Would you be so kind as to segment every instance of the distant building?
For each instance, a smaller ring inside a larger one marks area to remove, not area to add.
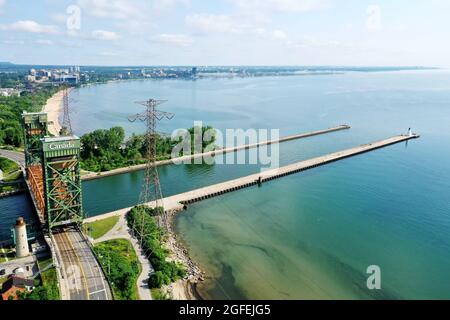
[[[10,97],[11,96],[20,96],[20,91],[13,88],[0,88],[0,96]]]
[[[70,84],[78,84],[79,80],[79,76],[77,75],[64,75],[62,78],[62,82]]]
[[[3,283],[1,293],[2,300],[17,300],[17,294],[20,292],[29,292],[33,290],[35,286],[34,285],[34,281],[32,280],[12,275],[8,279],[7,281]]]
[[[35,82],[36,80],[36,79],[35,75],[27,75],[26,78],[27,81],[31,82]]]

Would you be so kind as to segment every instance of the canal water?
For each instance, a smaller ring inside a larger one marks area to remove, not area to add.
[[[33,207],[30,196],[24,193],[25,194],[20,194],[3,198],[0,198],[0,242],[7,241],[11,239],[11,229],[13,228],[17,218],[22,217],[26,220],[27,224],[32,224],[37,223],[37,217],[35,216]]]
[[[346,123],[352,126],[350,130],[284,143],[280,146],[280,164],[283,165],[406,132],[409,127],[421,134],[421,139],[393,146],[275,181],[193,205],[176,219],[176,226],[194,258],[208,272],[209,278],[200,288],[203,295],[212,298],[295,299],[450,298],[450,179],[450,151],[448,147],[450,115],[450,73],[446,71],[422,71],[383,73],[349,73],[341,75],[228,79],[189,81],[139,81],[115,83],[78,89],[73,94],[73,125],[79,135],[98,127],[125,126],[128,134],[145,130],[142,124],[128,124],[126,117],[142,109],[132,102],[152,97],[170,100],[160,108],[176,113],[175,120],[161,123],[160,130],[169,133],[178,128],[191,127],[196,119],[220,129],[233,128],[280,128],[282,135],[321,129]],[[187,165],[161,167],[160,171],[163,194],[167,196],[260,171],[260,165]],[[91,216],[133,205],[138,198],[143,172],[135,172],[83,183],[85,212]],[[366,269],[374,264],[381,268],[382,290],[368,291]],[[15,203],[5,204],[3,198],[0,203],[3,223],[4,210],[15,211]]]

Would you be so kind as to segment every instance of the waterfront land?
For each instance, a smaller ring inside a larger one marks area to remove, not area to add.
[[[423,93],[406,97],[401,93],[411,89],[396,77],[384,76],[378,80],[384,84],[391,81],[400,87],[395,94],[374,81],[366,85],[368,91],[360,92],[361,77],[351,81],[346,78],[333,87],[324,89],[333,99],[322,103],[333,107],[323,108],[325,121],[344,115],[353,115],[360,111],[349,100],[358,102],[358,107],[374,115],[374,129],[363,125],[367,119],[363,114],[351,119],[357,130],[343,139],[332,137],[327,149],[316,151],[323,154],[348,143],[356,136],[360,137],[359,143],[406,130],[410,122],[424,134],[426,139],[405,146],[401,145],[374,157],[370,156],[325,170],[306,175],[301,179],[288,178],[281,180],[273,187],[255,188],[193,207],[180,219],[182,227],[178,232],[193,250],[192,257],[208,270],[208,274],[229,285],[226,293],[234,297],[326,297],[330,298],[355,297],[367,297],[364,292],[360,296],[347,294],[352,290],[359,293],[365,289],[350,287],[351,278],[361,281],[365,272],[363,263],[372,263],[374,251],[377,260],[400,272],[395,279],[386,274],[385,298],[391,292],[397,292],[396,297],[413,296],[411,286],[425,297],[442,297],[449,289],[443,282],[432,285],[425,281],[410,285],[407,278],[422,276],[425,269],[431,268],[441,278],[448,267],[448,255],[444,255],[448,247],[447,218],[448,204],[440,194],[448,188],[447,163],[436,164],[432,159],[444,141],[436,137],[448,136],[444,122],[448,123],[448,115],[441,116],[427,127],[428,113],[441,114],[441,102],[449,99],[445,91],[434,92],[434,87]],[[312,145],[295,144],[288,161],[300,155],[294,151],[310,152]],[[99,205],[104,213],[107,202],[124,201],[123,197],[117,201],[117,191]],[[307,295],[308,285],[323,288],[324,295]],[[116,188],[130,180],[140,185],[131,175],[126,175],[110,187]],[[292,117],[294,122],[301,118],[316,119],[316,106],[310,114]],[[240,296],[230,289],[233,284],[242,288],[252,288]],[[172,193],[177,180],[165,179],[163,183]],[[408,265],[410,272],[400,273],[406,261],[418,261],[417,265]],[[305,283],[295,277],[299,274],[318,281]],[[426,114],[421,106],[425,97],[430,103],[430,108]],[[85,197],[95,199],[95,204],[99,204],[99,193],[93,192]],[[410,168],[415,168],[418,176],[410,183]],[[269,258],[258,255],[265,250],[273,253]],[[444,172],[438,180],[432,170]],[[255,275],[246,269],[258,268],[259,274]],[[367,236],[372,241],[361,241],[360,234]],[[206,171],[208,176],[225,169]],[[329,266],[326,272],[311,271]],[[331,275],[344,278],[340,284]],[[353,243],[352,252],[348,252],[348,243]],[[436,190],[430,178],[437,179]],[[390,102],[395,100],[399,107],[394,108]],[[421,193],[425,188],[431,188],[432,192]],[[242,256],[251,257],[243,264]],[[275,293],[274,287],[286,289]],[[322,98],[326,93],[313,92]],[[214,292],[213,297],[222,297],[220,293]],[[432,217],[422,214],[433,211]],[[374,112],[380,108],[388,112]],[[354,89],[350,83],[359,83]],[[308,98],[312,90],[303,95]],[[319,122],[315,127],[322,127],[323,123]],[[347,288],[347,292],[342,293],[341,288]],[[433,246],[438,241],[442,246]],[[282,89],[290,86],[284,83]],[[414,229],[413,235],[407,232]],[[310,263],[311,269],[305,267]]]
[[[48,123],[49,121],[48,129],[51,134],[55,136],[58,136],[62,128],[60,121],[61,116],[63,111],[64,97],[64,90],[60,90],[53,95],[53,96],[48,99],[45,105],[42,110],[42,112],[47,113],[48,117]],[[69,88],[68,90],[69,94],[72,89]]]
[[[95,245],[94,250],[100,261],[100,263],[112,288],[115,301],[116,300],[138,300],[139,297],[136,282],[141,270],[141,266],[138,260],[132,244],[128,241],[124,239],[118,239],[114,240],[106,241]]]
[[[22,176],[22,172],[18,164],[11,160],[6,158],[0,157],[0,195],[6,195],[16,193],[23,189]]]
[[[16,148],[23,146],[23,132],[21,124],[22,111],[33,112],[41,111],[43,106],[47,103],[47,101],[56,91],[56,89],[52,87],[43,87],[31,92],[24,92],[22,96],[12,96],[8,97],[0,96],[0,145],[9,146]]]
[[[93,222],[84,224],[84,229],[87,235],[91,238],[95,240],[102,237],[106,234],[116,225],[119,220],[119,216],[115,216],[113,217],[107,218],[102,220],[98,220]]]

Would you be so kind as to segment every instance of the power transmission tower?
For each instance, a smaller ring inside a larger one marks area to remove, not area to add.
[[[65,136],[73,135],[72,134],[72,129],[70,117],[69,102],[69,96],[68,87],[64,85],[63,92],[63,121],[62,128],[60,134],[60,135]]]
[[[159,210],[162,208],[162,217],[159,217],[158,222],[158,226],[164,225],[167,229],[167,218],[163,206],[163,200],[159,177],[156,164],[156,159],[157,135],[156,128],[157,122],[166,119],[171,120],[176,114],[161,111],[156,109],[157,106],[168,101],[165,100],[157,100],[152,99],[142,102],[135,102],[146,107],[146,110],[142,113],[137,114],[128,118],[130,122],[142,121],[146,123],[147,130],[146,132],[145,141],[147,145],[146,152],[146,159],[147,161],[143,183],[139,199],[139,204],[145,205],[153,201],[154,205],[154,209]]]

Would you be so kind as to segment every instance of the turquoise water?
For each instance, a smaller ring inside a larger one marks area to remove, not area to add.
[[[178,217],[176,225],[195,260],[208,271],[209,277],[201,289],[208,298],[331,299],[355,299],[450,298],[450,207],[448,196],[450,189],[450,150],[448,146],[450,115],[450,74],[445,72],[411,72],[407,73],[351,74],[339,76],[245,79],[187,82],[138,82],[91,88],[102,96],[121,88],[133,87],[137,100],[150,96],[171,99],[163,108],[178,113],[175,121],[162,127],[168,129],[191,126],[194,120],[201,120],[218,128],[281,128],[281,135],[324,128],[344,123],[352,125],[351,130],[284,144],[281,148],[281,163],[286,164],[401,133],[410,127],[422,134],[422,139],[394,146],[300,174],[194,205]],[[170,195],[259,171],[258,166],[172,166],[160,169],[164,193]],[[131,205],[136,200],[141,174],[134,173],[84,184],[87,190],[103,190],[102,198],[86,196],[86,208],[94,214],[106,207],[110,209],[118,207],[117,203]],[[382,273],[382,291],[369,291],[366,286],[366,270],[369,265],[380,265]],[[114,199],[108,196],[115,189]]]
[[[143,124],[129,124],[125,117],[142,109],[132,102],[152,98],[170,99],[161,109],[177,113],[175,120],[161,123],[160,130],[171,133],[173,129],[191,127],[195,119],[218,128],[281,128],[281,135],[320,129],[346,123],[353,127],[349,130],[282,144],[280,161],[283,165],[406,132],[409,127],[421,134],[421,139],[393,146],[269,183],[194,205],[176,219],[176,226],[194,258],[208,273],[209,277],[201,289],[203,294],[211,298],[327,299],[410,298],[450,298],[450,154],[450,71],[421,71],[385,73],[349,73],[342,75],[205,80],[195,81],[142,81],[115,83],[79,89],[73,93],[73,125],[79,135],[98,127],[108,128],[113,125],[126,125],[128,134],[144,130]],[[137,172],[83,183],[85,212],[90,216],[133,205],[138,197],[143,173]],[[167,166],[160,169],[161,180],[165,196],[175,194],[259,171],[259,166],[231,165],[193,166]],[[366,268],[370,265],[380,265],[382,273],[382,291],[369,291],[366,286]]]

